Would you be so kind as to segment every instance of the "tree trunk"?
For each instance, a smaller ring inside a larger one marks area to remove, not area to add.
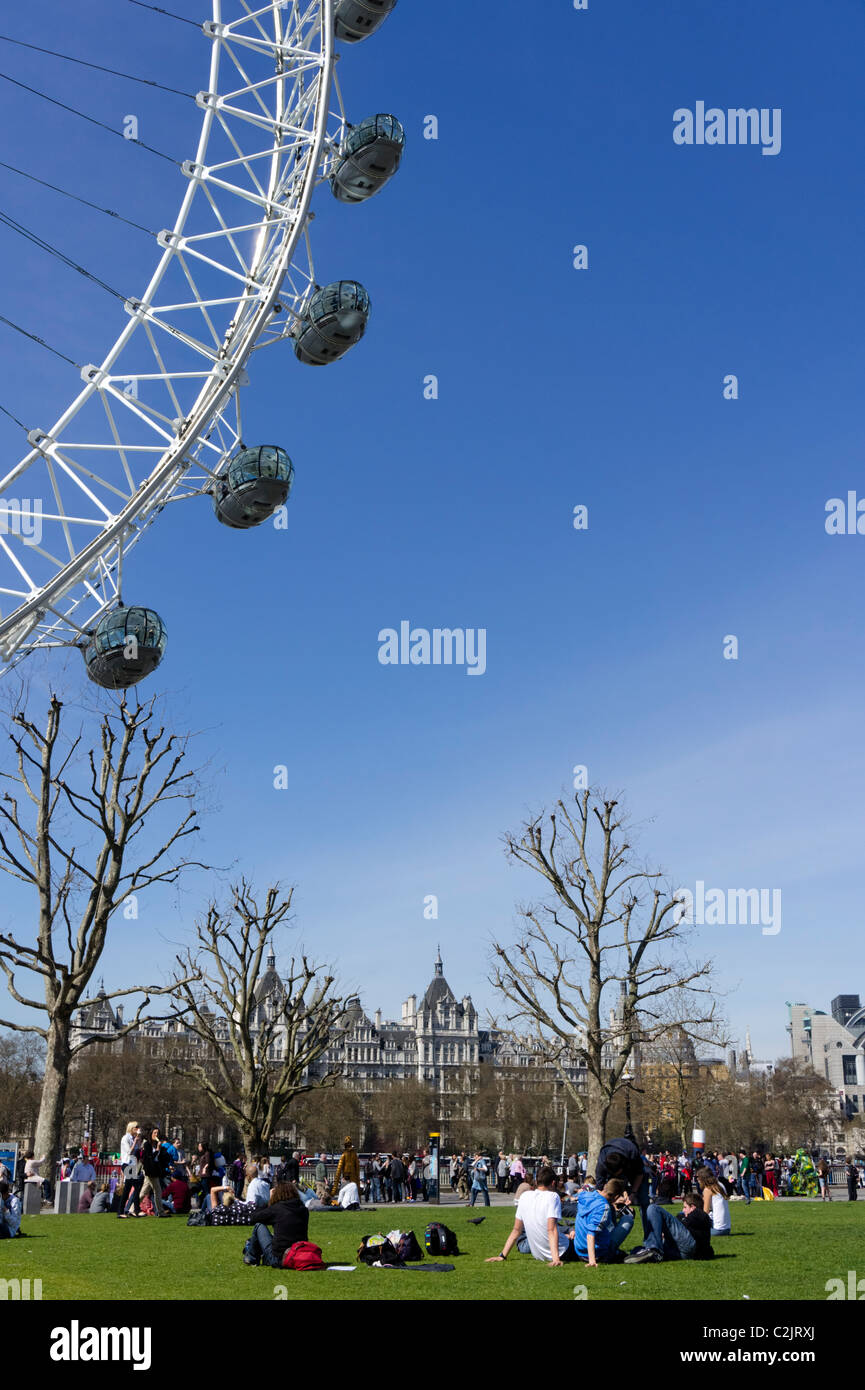
[[[587,1094],[584,1114],[588,1129],[587,1146],[587,1173],[592,1174],[596,1169],[600,1151],[606,1140],[606,1132],[607,1120],[610,1108],[610,1100],[594,1077],[590,1074],[587,1084]]]
[[[70,1019],[65,1017],[54,1017],[49,1026],[46,1047],[45,1070],[34,1145],[36,1159],[45,1157],[47,1162],[42,1174],[54,1185],[54,1166],[61,1154],[61,1133],[71,1057],[70,1044]]]
[[[268,1156],[268,1148],[260,1130],[244,1130],[242,1134],[245,1154],[247,1162],[256,1162],[262,1156]]]

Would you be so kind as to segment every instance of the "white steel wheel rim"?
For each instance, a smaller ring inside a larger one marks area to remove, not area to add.
[[[158,236],[163,255],[143,296],[126,304],[129,320],[100,365],[83,367],[83,389],[49,430],[31,429],[30,450],[0,483],[5,525],[0,528],[0,665],[8,667],[36,649],[80,644],[119,597],[124,556],[167,503],[200,492],[242,440],[238,387],[245,383],[244,366],[256,345],[286,337],[315,287],[308,229],[310,203],[315,184],[327,176],[345,124],[340,117],[328,136],[328,112],[334,64],[333,0],[274,0],[255,9],[243,0],[212,0],[213,19],[202,27],[211,41],[210,86],[197,100],[204,112],[196,156],[181,167],[189,182],[174,227]],[[42,503],[39,545],[14,531],[15,509],[36,498]],[[174,285],[185,286],[185,296],[173,297]],[[194,484],[190,470],[204,471]]]

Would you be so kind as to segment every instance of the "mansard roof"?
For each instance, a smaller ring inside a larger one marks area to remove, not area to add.
[[[348,1006],[339,1026],[347,1030],[354,1029],[360,1026],[373,1027],[372,1022],[361,1005],[359,996],[352,996],[346,1002]]]
[[[274,995],[281,1000],[284,994],[284,986],[276,970],[274,953],[271,951],[267,956],[265,973],[261,976],[255,987],[254,996],[256,1004],[261,1005],[269,996]]]
[[[118,1019],[111,1002],[107,997],[102,984],[96,998],[87,1006],[79,1010],[77,1024],[78,1028],[91,1029],[102,1029],[107,1021],[108,1028],[115,1029],[118,1025]]]
[[[420,1010],[434,1010],[441,1002],[457,1003],[456,998],[443,975],[443,966],[439,950],[434,967],[434,975],[425,993]]]

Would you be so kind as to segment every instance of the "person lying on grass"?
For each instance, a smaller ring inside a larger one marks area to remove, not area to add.
[[[682,1197],[682,1218],[674,1216],[659,1204],[650,1205],[646,1211],[650,1232],[643,1246],[635,1249],[626,1256],[625,1263],[661,1262],[667,1260],[703,1260],[715,1258],[711,1243],[711,1218],[703,1211],[699,1195],[688,1191]]]
[[[542,1167],[537,1173],[535,1190],[525,1192],[519,1199],[514,1226],[500,1255],[490,1257],[487,1262],[503,1261],[523,1237],[527,1240],[529,1251],[535,1258],[556,1267],[566,1263],[583,1260],[591,1267],[615,1260],[620,1246],[632,1228],[634,1218],[625,1184],[620,1180],[610,1180],[602,1191],[582,1191],[578,1197],[576,1226],[573,1231],[560,1230],[558,1223],[561,1216],[561,1201],[555,1189],[555,1174],[551,1167]]]
[[[264,1209],[254,1202],[238,1199],[232,1189],[222,1188],[212,1188],[210,1195],[210,1224],[215,1226],[232,1225],[254,1225],[259,1219],[259,1212]]]

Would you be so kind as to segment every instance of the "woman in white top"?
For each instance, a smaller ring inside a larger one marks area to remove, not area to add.
[[[30,1151],[24,1155],[25,1161],[24,1180],[27,1181],[37,1182],[41,1184],[44,1180],[39,1170],[42,1163],[46,1161],[44,1156],[38,1159],[35,1158],[34,1151]]]
[[[50,1201],[51,1189],[48,1179],[43,1177],[39,1170],[41,1165],[46,1161],[46,1156],[36,1159],[34,1151],[30,1150],[25,1154],[24,1181],[40,1184],[43,1201]]]
[[[136,1121],[131,1121],[127,1124],[126,1131],[121,1139],[120,1148],[120,1165],[124,1168],[129,1164],[132,1154],[132,1150],[135,1144],[136,1136],[140,1128]]]
[[[118,1205],[117,1217],[121,1219],[130,1216],[130,1210],[137,1217],[142,1215],[140,1207],[140,1195],[144,1177],[139,1157],[141,1151],[140,1136],[140,1127],[136,1121],[130,1121],[127,1125],[125,1134],[121,1137],[120,1158],[124,1181]]]
[[[731,1220],[729,1206],[724,1190],[710,1169],[703,1167],[697,1171],[696,1175],[702,1194],[703,1210],[710,1218],[712,1224],[711,1229],[711,1236],[731,1235]]]

